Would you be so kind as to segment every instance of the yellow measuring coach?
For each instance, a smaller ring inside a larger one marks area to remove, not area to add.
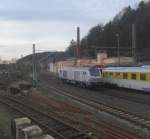
[[[138,90],[149,91],[150,93],[150,66],[143,66],[139,67],[114,67],[104,68],[103,71],[103,82],[106,83],[118,86],[118,87],[122,87],[132,89]]]

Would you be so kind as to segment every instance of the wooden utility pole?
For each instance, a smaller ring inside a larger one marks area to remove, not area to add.
[[[134,63],[136,63],[136,28],[135,24],[132,24],[132,55]]]

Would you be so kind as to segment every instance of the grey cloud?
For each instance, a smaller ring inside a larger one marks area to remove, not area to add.
[[[20,20],[24,21],[35,20],[47,20],[66,21],[70,21],[74,22],[75,21],[82,22],[86,23],[86,22],[105,21],[107,20],[115,14],[117,13],[119,8],[119,4],[123,4],[125,7],[125,4],[132,4],[132,0],[123,0],[127,2],[122,2],[122,0],[110,0],[106,2],[106,0],[85,0],[87,1],[82,0],[78,0],[74,1],[70,0],[20,0],[6,0],[2,2],[1,1],[0,10],[0,19],[11,20]],[[136,1],[140,1],[138,0],[133,0]]]
[[[0,36],[0,44],[9,46],[7,48],[5,47],[6,52],[8,52],[10,46],[15,51],[8,53],[4,53],[4,48],[1,48],[0,56],[7,58],[14,57],[18,57],[18,54],[28,54],[31,50],[33,41],[34,43],[40,41],[38,48],[42,47],[41,48],[45,47],[49,49],[61,50],[68,46],[69,41],[76,36],[76,26],[80,25],[82,34],[84,36],[92,26],[101,22],[106,22],[113,17],[124,7],[128,5],[133,5],[141,0],[73,0],[14,0],[1,0],[0,7],[0,29],[1,27]]]
[[[95,17],[88,17],[90,16],[83,14],[85,13],[74,14],[76,13],[67,10],[65,11],[53,11],[49,12],[43,11],[29,11],[31,10],[26,11],[22,10],[18,11],[13,10],[13,11],[6,10],[4,11],[5,10],[0,10],[0,19],[3,20],[14,20],[31,21],[40,21],[44,20],[55,21],[68,21],[75,22],[73,21],[85,22],[89,22],[96,21]]]

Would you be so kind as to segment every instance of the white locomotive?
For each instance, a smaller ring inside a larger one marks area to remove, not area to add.
[[[102,82],[102,74],[98,68],[94,67],[66,67],[62,69],[59,72],[59,78],[67,82],[69,82],[75,84],[79,84],[81,86],[85,86],[87,87],[95,85],[100,85]]]
[[[146,91],[150,92],[150,66],[143,66],[141,67],[114,67],[104,68],[103,71],[103,82],[106,83],[118,86],[119,87],[127,88],[132,89]]]

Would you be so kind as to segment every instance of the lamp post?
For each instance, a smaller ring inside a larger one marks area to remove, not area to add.
[[[117,52],[118,62],[118,66],[120,66],[120,37],[118,33],[116,34],[117,44]]]

